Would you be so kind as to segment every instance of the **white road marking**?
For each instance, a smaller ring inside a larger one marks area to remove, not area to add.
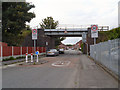
[[[58,61],[53,63],[52,62],[52,66],[68,66],[71,62],[70,61],[66,61],[62,62],[63,61]],[[65,63],[64,64],[64,62],[65,62]]]

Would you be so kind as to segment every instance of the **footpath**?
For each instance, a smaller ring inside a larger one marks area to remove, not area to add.
[[[77,78],[79,79],[78,81],[79,83],[77,87],[80,88],[118,88],[119,84],[118,86],[118,81],[114,78],[107,72],[97,64],[91,59],[89,58],[85,55],[81,54],[80,57],[78,69]]]
[[[15,66],[15,65],[24,63],[26,60],[26,58],[21,58],[23,59],[18,59],[14,60],[4,61],[0,62],[0,68],[4,68],[5,67],[6,68],[8,66]],[[45,53],[41,53],[39,56],[39,58],[44,57]],[[28,61],[31,61],[31,57],[29,55]],[[33,58],[36,59],[36,56]]]

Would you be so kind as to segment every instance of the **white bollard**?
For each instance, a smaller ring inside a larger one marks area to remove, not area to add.
[[[37,58],[36,62],[38,62],[38,56],[37,54]]]
[[[33,53],[31,53],[31,62],[33,62]]]
[[[28,61],[28,54],[26,52],[26,64]]]

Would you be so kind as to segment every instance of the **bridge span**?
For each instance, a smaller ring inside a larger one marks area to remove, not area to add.
[[[85,32],[87,35],[88,31],[88,28],[76,28],[70,29],[72,28],[69,28],[65,29],[44,29],[45,35],[49,36],[62,37],[60,36],[65,37],[82,37],[82,33]]]

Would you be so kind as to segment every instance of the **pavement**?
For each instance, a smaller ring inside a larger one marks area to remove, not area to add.
[[[3,67],[5,65],[8,65],[18,63],[26,61],[25,60],[25,58],[23,59],[11,60],[7,61],[3,61],[2,63]],[[39,56],[39,58],[44,57],[45,53],[40,53]],[[30,58],[27,59],[30,60],[31,60],[31,56]],[[34,58],[36,58],[35,56]],[[30,55],[29,54],[29,56],[30,56]],[[6,67],[7,66],[5,66],[5,67]],[[1,68],[1,67],[0,66],[0,68]]]
[[[45,57],[40,59],[43,61],[47,61],[47,63],[41,64],[32,65],[30,64],[25,64],[25,62],[24,61],[22,65],[16,64],[17,65],[7,67],[2,69],[2,87],[5,88],[118,88],[118,82],[110,75],[105,71],[102,69],[91,60],[85,55],[84,55],[79,51],[72,50],[68,50],[64,52],[66,53],[64,54],[60,54],[59,56],[51,57]],[[62,66],[61,67],[51,65],[57,62],[67,62],[65,61],[70,62],[69,64],[65,64]]]

